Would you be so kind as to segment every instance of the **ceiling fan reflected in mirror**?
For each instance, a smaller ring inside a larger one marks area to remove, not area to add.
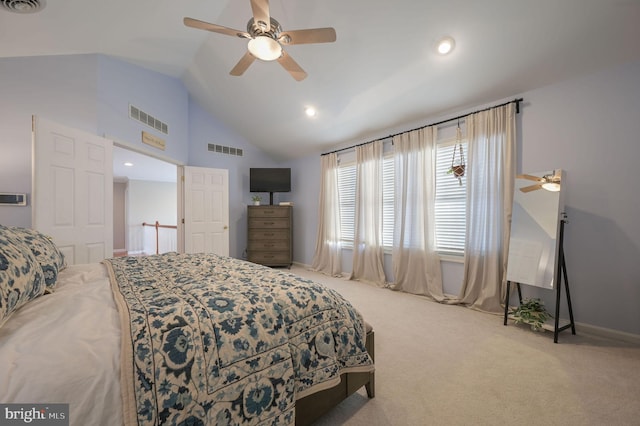
[[[300,81],[306,78],[307,74],[287,53],[282,46],[300,44],[327,43],[336,41],[336,33],[334,28],[321,28],[287,31],[283,31],[281,26],[270,14],[268,0],[250,0],[253,16],[248,22],[246,31],[237,30],[187,17],[184,18],[184,24],[189,27],[242,38],[248,39],[248,50],[245,54],[229,73],[234,76],[241,76],[256,59],[267,61],[276,60],[295,80]]]
[[[555,192],[560,191],[561,185],[561,170],[553,170],[553,173],[543,175],[542,177],[539,177],[527,174],[517,175],[517,179],[524,179],[538,182],[536,184],[520,188],[520,191],[525,193],[540,189],[544,189],[548,191]]]

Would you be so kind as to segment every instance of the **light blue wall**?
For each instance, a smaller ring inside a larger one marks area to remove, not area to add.
[[[231,256],[239,258],[246,258],[245,254],[247,237],[247,205],[251,203],[251,194],[249,190],[249,168],[254,167],[276,167],[275,163],[259,149],[236,134],[206,112],[196,103],[196,102],[192,101],[189,104],[189,126],[191,130],[189,150],[189,165],[193,166],[229,169],[229,180],[230,252]],[[243,149],[243,156],[237,156],[215,153],[208,150],[208,144],[215,144]],[[269,198],[262,194],[264,200]]]
[[[97,99],[98,135],[117,140],[172,159],[185,165],[188,160],[189,130],[189,94],[180,80],[141,68],[119,60],[103,56],[98,56],[98,86]],[[162,133],[129,117],[129,104],[168,124],[168,134]],[[143,130],[165,140],[165,150],[161,150],[142,143],[141,138]]]
[[[251,200],[248,183],[249,167],[274,167],[274,161],[260,150],[235,134],[193,102],[181,81],[119,60],[99,55],[59,56],[0,59],[0,192],[18,192],[31,193],[31,115],[35,114],[64,125],[107,137],[161,156],[179,163],[196,166],[228,169],[230,184],[230,255],[241,258],[246,247],[246,206]],[[26,207],[0,206],[0,224],[31,227],[31,204]],[[169,124],[169,134],[165,135],[128,117],[129,103]],[[208,142],[244,149],[244,157],[215,154],[206,150]],[[140,142],[143,129],[165,140],[167,148],[163,151]],[[288,194],[278,194],[275,201],[288,200]]]
[[[565,81],[508,98],[524,97],[518,122],[518,172],[532,172],[562,168],[567,172],[565,205],[568,216],[564,245],[574,314],[577,322],[633,334],[640,335],[640,219],[640,200],[638,188],[640,184],[640,142],[640,61]],[[305,214],[304,226],[295,229],[295,261],[311,265],[315,246],[319,181],[319,154],[289,163],[293,168],[305,170],[296,183],[295,199],[297,215]],[[462,277],[462,264],[443,262],[444,287],[447,292],[456,294],[460,288]],[[555,292],[523,285],[524,297],[541,297],[552,310],[555,305]],[[566,299],[563,292],[561,317],[566,317]],[[343,270],[350,271],[348,253],[344,257]],[[428,118],[410,128],[436,121]],[[399,129],[377,135],[383,137]]]
[[[561,168],[566,169],[566,209],[569,216],[565,246],[574,311],[578,322],[640,335],[640,268],[637,264],[640,257],[640,202],[638,197],[640,145],[637,141],[640,130],[640,61],[600,71],[521,94],[525,100],[519,120],[518,171],[528,172]],[[180,81],[99,55],[66,56],[0,59],[0,192],[31,192],[31,115],[35,114],[71,127],[140,144],[139,133],[147,128],[126,117],[128,102],[147,109],[171,125],[166,154],[177,161],[196,166],[227,168],[230,176],[231,256],[242,257],[246,244],[246,206],[250,201],[248,177],[250,167],[292,167],[292,193],[276,195],[276,202],[286,200],[294,201],[294,260],[306,264],[311,264],[315,247],[321,152],[298,160],[278,164],[209,115],[191,100]],[[0,207],[0,223],[17,226],[31,226],[31,207]],[[205,150],[208,142],[245,149],[245,157],[220,156]],[[461,264],[443,264],[446,288],[459,289]],[[553,293],[525,286],[525,295],[543,297],[550,305],[553,301]],[[378,135],[383,136],[403,129],[391,129]],[[423,125],[435,121],[425,117]]]
[[[565,205],[568,218],[565,233],[565,248],[568,276],[576,321],[602,327],[640,334],[640,211],[640,200],[638,188],[640,181],[640,142],[640,62],[635,62],[524,93],[525,104],[522,110],[522,145],[520,151],[523,172],[561,168],[566,170],[566,192]],[[552,299],[547,291],[529,288],[532,295],[544,295],[545,300]]]
[[[294,203],[293,212],[294,254],[294,261],[309,265],[311,265],[315,249],[318,221],[318,211],[321,173],[320,168],[320,155],[313,155],[285,163],[281,167],[292,167],[292,186],[291,199]]]
[[[9,58],[0,59],[0,192],[10,192],[31,193],[31,168],[32,148],[31,120],[32,115],[40,116],[62,124],[95,134],[97,130],[97,109],[96,102],[98,62],[94,55],[78,55],[76,56],[64,56]],[[26,207],[0,206],[0,223],[27,227],[31,225],[31,204]]]

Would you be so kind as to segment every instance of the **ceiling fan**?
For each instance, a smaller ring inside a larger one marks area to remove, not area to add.
[[[283,67],[295,80],[300,81],[307,77],[307,73],[283,50],[283,45],[322,43],[334,42],[336,38],[335,28],[321,28],[287,31],[283,31],[281,26],[270,14],[268,0],[250,0],[253,16],[248,22],[246,31],[237,30],[187,17],[184,18],[184,24],[189,27],[200,29],[222,34],[248,39],[248,50],[245,54],[229,73],[234,76],[241,76],[256,59],[267,61],[277,60]]]
[[[542,177],[539,177],[527,174],[517,175],[517,179],[524,179],[538,182],[536,184],[520,188],[520,191],[527,193],[536,190],[543,188],[549,191],[556,192],[560,190],[561,174],[561,170],[554,170],[553,173],[543,175]]]

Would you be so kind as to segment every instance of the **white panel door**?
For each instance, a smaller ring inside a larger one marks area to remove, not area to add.
[[[184,252],[189,253],[197,253],[201,252],[212,253],[229,256],[229,215],[228,170],[197,167],[184,166],[184,188],[182,193],[184,198],[183,208],[184,228]]]
[[[41,118],[33,117],[33,151],[34,161],[32,199],[32,227],[47,235],[51,236],[64,254],[68,264],[77,264],[98,262],[113,255],[113,184],[112,141],[75,129],[63,126]]]

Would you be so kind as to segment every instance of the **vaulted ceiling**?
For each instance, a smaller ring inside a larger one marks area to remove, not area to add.
[[[640,0],[320,0],[271,0],[271,16],[279,21],[285,31],[321,27],[335,27],[338,39],[333,43],[284,46],[286,51],[309,75],[298,83],[276,62],[255,61],[240,78],[228,74],[248,49],[245,39],[185,27],[183,17],[189,17],[244,31],[252,14],[250,0],[49,0],[39,13],[19,14],[0,9],[0,57],[94,53],[106,54],[180,79],[201,106],[247,140],[279,159],[290,159],[406,129],[406,125],[491,102],[578,75],[623,62],[640,60]],[[455,50],[444,57],[435,53],[435,41],[446,34],[455,38]],[[306,106],[316,107],[317,115],[311,119],[303,113]],[[4,4],[21,0],[1,0]]]

